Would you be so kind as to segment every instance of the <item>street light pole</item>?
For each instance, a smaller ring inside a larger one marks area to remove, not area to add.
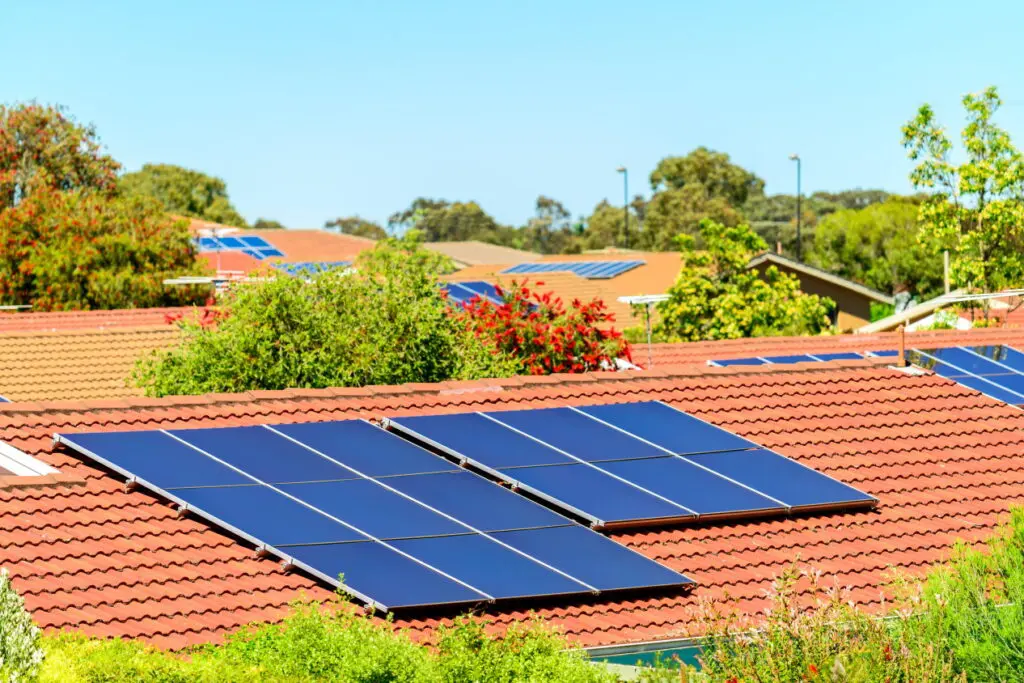
[[[802,263],[802,248],[801,231],[802,223],[801,200],[801,160],[798,154],[790,154],[790,160],[795,161],[797,166],[797,189],[796,206],[797,232],[796,251],[797,261]]]
[[[616,171],[623,174],[624,184],[624,246],[629,249],[629,219],[628,180],[628,171],[626,167],[620,166]]]

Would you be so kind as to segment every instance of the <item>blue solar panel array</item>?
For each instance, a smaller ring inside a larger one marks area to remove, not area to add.
[[[783,355],[716,360],[708,361],[709,365],[721,367],[736,366],[753,366],[775,364],[792,364],[806,362],[825,362],[839,360],[853,360],[874,357],[893,357],[898,355],[896,351],[890,350],[880,350],[861,353],[853,352],[842,352],[811,354]]]
[[[628,404],[398,418],[387,421],[389,427],[585,519],[600,528],[659,522],[670,522],[788,512],[873,506],[877,500],[851,487],[731,433],[658,401]]]
[[[345,590],[380,610],[641,589],[683,587],[693,581],[544,507],[366,421],[347,421],[205,429],[66,434],[55,435],[56,441],[116,471],[215,524]]]
[[[260,260],[272,257],[283,257],[285,254],[261,237],[252,235],[237,236],[199,237],[197,243],[200,252],[239,251]]]
[[[286,263],[275,263],[274,267],[291,275],[299,277],[312,277],[323,272],[339,268],[346,268],[352,265],[352,261],[330,261],[328,262],[308,262]]]
[[[5,397],[1,396],[0,397],[0,403],[6,403],[11,401]]]
[[[613,278],[632,269],[645,264],[643,260],[609,261],[573,261],[525,263],[516,265],[503,270],[502,274],[534,274],[552,272],[571,272],[588,279],[604,279]]]
[[[458,304],[464,304],[469,302],[476,296],[497,306],[503,305],[504,300],[493,284],[477,280],[471,282],[449,282],[442,285],[443,289],[447,292],[449,300]]]
[[[932,370],[937,374],[955,381],[989,396],[1013,405],[1024,407],[1024,353],[1005,345],[983,347],[955,347],[910,351],[907,358],[916,365]]]

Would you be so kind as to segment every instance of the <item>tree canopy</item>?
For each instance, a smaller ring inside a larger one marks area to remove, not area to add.
[[[377,240],[381,240],[387,238],[387,233],[381,226],[374,222],[363,219],[357,216],[350,217],[340,217],[330,221],[325,222],[325,229],[337,231],[344,234],[367,238]]]
[[[90,190],[110,194],[115,188],[119,163],[103,152],[95,128],[77,123],[63,108],[43,106],[33,103],[10,106],[0,105],[0,211],[15,204],[37,187],[47,187],[63,191]]]
[[[15,206],[0,212],[0,304],[30,304],[39,310],[111,309],[185,304],[203,301],[207,292],[186,287],[176,288],[164,286],[163,279],[173,276],[202,273],[185,221],[169,218],[155,202],[136,197],[112,198],[80,189],[63,193],[49,187],[34,191]]]
[[[253,230],[260,230],[277,229],[279,230],[287,228],[283,224],[275,220],[267,219],[260,217],[249,228]]]
[[[674,156],[662,159],[650,176],[651,189],[656,192],[668,189],[679,189],[695,184],[701,186],[709,198],[721,198],[733,206],[741,206],[752,196],[763,195],[764,181],[749,171],[731,162],[729,155],[703,147],[699,147],[683,157]]]
[[[221,179],[198,171],[168,164],[145,164],[141,170],[123,175],[119,182],[121,192],[128,196],[143,196],[155,199],[170,213],[236,227],[247,227],[247,223],[230,202],[225,181]]]
[[[405,210],[392,215],[389,221],[389,229],[397,235],[411,228],[419,231],[426,242],[477,240],[507,245],[512,229],[501,225],[475,202],[456,202],[450,203],[444,200],[418,198]]]
[[[676,281],[668,291],[669,299],[657,305],[660,318],[654,334],[667,341],[693,341],[787,334],[815,334],[830,328],[828,314],[835,305],[829,299],[803,293],[795,276],[784,274],[772,265],[760,275],[746,267],[752,257],[765,250],[767,244],[746,224],[731,227],[705,219],[700,226],[700,237],[705,249],[695,250],[695,238],[683,234],[679,239],[682,256],[682,267]]]
[[[943,292],[943,270],[942,259],[919,242],[917,219],[920,201],[904,198],[893,198],[881,203],[871,204],[861,209],[844,209],[828,215],[816,226],[811,249],[807,253],[808,262],[825,270],[889,294],[905,290],[919,299],[929,299]]]
[[[981,93],[966,95],[962,101],[968,119],[960,137],[967,157],[961,164],[951,161],[953,143],[936,119],[933,109],[927,104],[922,106],[915,117],[903,127],[903,142],[910,158],[918,164],[909,176],[915,187],[929,193],[919,211],[920,239],[935,255],[949,249],[951,256],[951,280],[955,286],[990,292],[1024,284],[1024,160],[1006,131],[996,125],[993,119],[1002,102],[996,89],[992,87]]]

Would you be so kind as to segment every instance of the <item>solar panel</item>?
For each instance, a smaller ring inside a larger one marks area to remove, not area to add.
[[[571,272],[588,279],[606,279],[615,277],[634,268],[644,265],[646,261],[638,260],[630,260],[626,261],[570,261],[525,263],[512,266],[500,272],[504,274],[532,274],[548,272]]]
[[[209,237],[200,237],[198,240],[198,247],[201,252],[216,251],[221,250],[222,246],[217,239]]]
[[[682,587],[693,581],[568,519],[381,428],[364,421],[347,421],[238,427],[55,435],[55,440],[175,502],[203,518],[383,610],[625,590]],[[586,567],[564,549],[569,547],[588,553]]]
[[[271,257],[283,257],[284,253],[266,241],[263,237],[251,235],[242,235],[238,236],[198,237],[197,245],[200,252],[230,251],[239,251],[259,260]]]
[[[708,361],[709,365],[725,367],[739,365],[748,365],[753,366],[771,364],[790,364],[808,362],[825,362],[837,360],[857,360],[872,356],[881,357],[897,356],[897,351],[885,350],[861,353],[851,352],[816,353],[741,358],[727,359],[720,359]]]
[[[876,499],[801,464],[763,448],[757,444],[657,401],[628,404],[412,417],[387,420],[391,429],[492,475],[602,527],[825,509],[838,509],[873,506]]]
[[[5,397],[1,396],[0,397],[0,403],[4,403],[11,402],[10,400]]]
[[[952,347],[912,351],[908,355],[913,363],[970,388],[1009,404],[1024,407],[1024,372],[1016,369],[1023,364],[1024,355],[1011,347],[1001,346],[978,349],[963,347]]]
[[[238,238],[247,246],[258,248],[272,248],[272,245],[262,237],[253,235],[245,235]]]

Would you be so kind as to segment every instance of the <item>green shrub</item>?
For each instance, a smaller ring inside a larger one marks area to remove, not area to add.
[[[33,623],[31,617],[25,609],[24,601],[13,588],[7,570],[0,570],[0,680],[12,682],[34,680],[43,657],[43,651],[40,644],[40,631]]]
[[[505,638],[486,635],[484,623],[464,618],[440,632],[436,651],[415,643],[404,633],[395,631],[391,626],[343,606],[299,605],[281,624],[254,626],[229,636],[223,644],[200,647],[182,654],[171,654],[132,641],[88,639],[78,635],[64,635],[47,639],[47,654],[41,680],[77,683],[121,682],[200,683],[283,681],[344,681],[350,683],[440,683],[541,681],[545,683],[611,683],[615,677],[589,664],[581,650],[570,649],[562,638],[538,621],[514,627]]]
[[[186,336],[180,347],[156,353],[139,362],[132,379],[151,396],[338,386],[357,386],[509,376],[515,374],[517,363],[469,331],[451,314],[437,284],[437,275],[448,262],[412,244],[388,240],[361,256],[356,273],[333,270],[308,280],[284,276],[238,288],[227,296],[217,320],[181,321]]]

